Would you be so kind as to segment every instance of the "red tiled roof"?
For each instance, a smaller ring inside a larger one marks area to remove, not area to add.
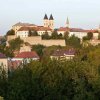
[[[6,58],[5,54],[0,53],[0,58]]]
[[[38,54],[34,51],[30,52],[22,52],[18,54],[15,58],[38,58],[39,60],[39,58]]]
[[[28,30],[35,31],[33,30],[38,31],[53,31],[48,27],[39,26],[37,27],[22,27],[17,31],[30,31]]]
[[[53,31],[48,27],[39,27],[38,31]]]
[[[68,31],[70,30],[66,27],[61,27],[57,30],[60,31]]]
[[[93,32],[94,33],[98,31],[96,30],[87,30],[79,28],[70,28],[70,29],[66,27],[62,27],[57,30],[59,31],[64,31],[77,32]]]
[[[38,29],[38,27],[22,27],[17,31],[27,31],[32,30],[30,31],[35,30],[37,31]]]
[[[38,25],[28,23],[24,23],[18,22],[20,23],[16,23],[15,25],[12,26],[36,26]]]

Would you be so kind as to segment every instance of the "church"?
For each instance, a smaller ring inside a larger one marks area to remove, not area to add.
[[[15,36],[18,37],[28,37],[29,33],[29,29],[31,32],[36,31],[37,31],[38,35],[40,35],[40,36],[44,34],[46,33],[44,32],[48,32],[49,35],[51,35],[53,30],[54,30],[54,19],[52,15],[52,13],[48,19],[48,17],[46,13],[43,19],[43,26],[32,24],[28,23],[24,23],[20,22],[12,26],[12,28],[15,32]]]

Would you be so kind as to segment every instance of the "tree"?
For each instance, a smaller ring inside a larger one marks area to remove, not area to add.
[[[93,33],[92,32],[88,32],[87,35],[88,40],[92,39],[93,37]]]
[[[32,36],[32,31],[30,29],[29,32],[28,36]]]
[[[83,39],[83,41],[85,41],[89,40],[87,36],[84,36]]]
[[[69,32],[67,30],[64,34],[64,38],[68,38],[69,36]]]
[[[14,50],[12,51],[16,50],[20,50],[21,45],[25,42],[19,38],[21,37],[19,37],[14,39],[13,39],[9,41],[9,43],[11,50]]]
[[[57,30],[54,30],[51,37],[53,39],[58,39],[58,35]]]
[[[99,32],[98,39],[99,41],[100,39],[100,34]]]
[[[9,30],[6,34],[7,36],[10,35],[15,35],[15,31],[13,29]]]
[[[77,48],[81,47],[80,40],[79,38],[74,35],[73,35],[70,37],[65,39],[66,43],[66,45],[69,45],[73,47]]]
[[[32,47],[32,51],[36,51],[39,56],[41,57],[43,54],[43,48],[44,50],[45,46],[39,44],[37,45],[33,45]]]
[[[38,36],[38,34],[36,30],[29,30],[29,36]]]
[[[42,39],[48,39],[46,40],[50,39],[50,37],[47,31],[44,31],[46,32],[42,35]]]

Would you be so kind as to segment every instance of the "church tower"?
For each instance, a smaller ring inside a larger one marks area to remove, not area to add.
[[[69,20],[67,16],[66,27],[69,28],[70,28],[69,24]]]
[[[49,26],[53,31],[54,27],[54,19],[51,13],[49,20]]]
[[[49,27],[49,21],[47,15],[48,14],[45,14],[43,22],[44,22],[44,27]]]

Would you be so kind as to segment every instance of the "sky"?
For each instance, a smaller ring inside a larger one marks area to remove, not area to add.
[[[43,25],[43,18],[45,14],[45,12],[48,16],[49,17],[52,12],[52,14],[55,20],[55,28],[64,27],[66,23],[67,17],[69,18],[70,23],[70,27],[89,29],[98,28],[98,27],[100,23],[100,0],[0,0],[0,35],[6,34],[6,32],[10,29],[12,28],[10,27],[18,22],[25,22],[32,23],[38,25]]]

